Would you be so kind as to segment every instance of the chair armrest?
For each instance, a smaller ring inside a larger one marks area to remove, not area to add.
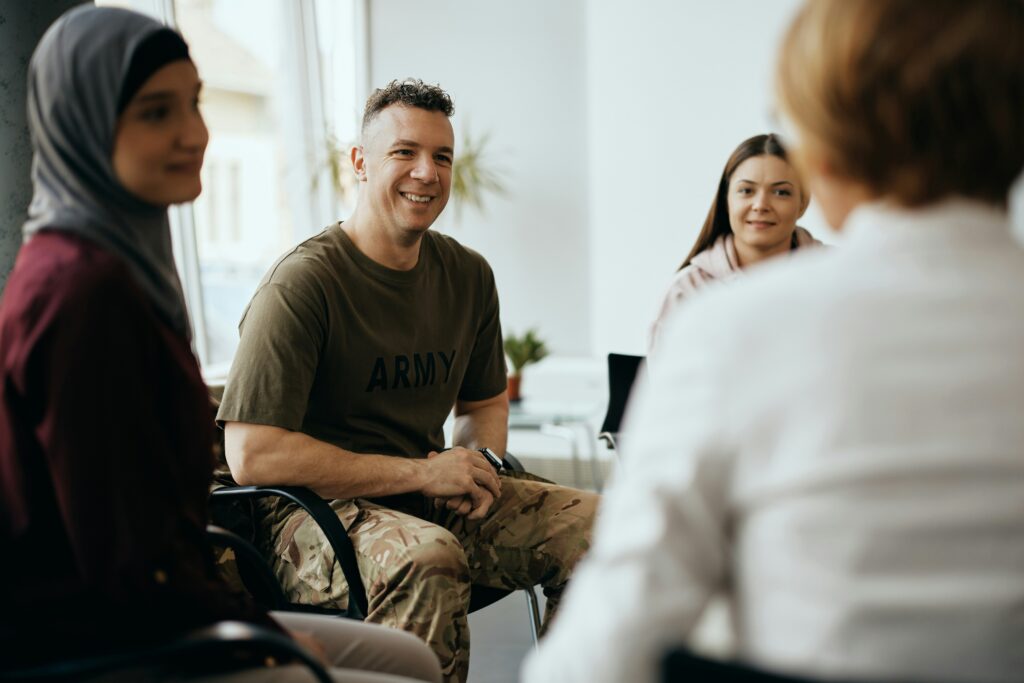
[[[272,610],[288,610],[289,604],[277,579],[268,566],[265,558],[250,542],[234,532],[209,523],[206,528],[207,537],[214,546],[231,549],[235,553],[239,573],[245,586],[257,601]]]
[[[265,664],[269,658],[276,663],[297,661],[307,667],[319,683],[329,683],[333,680],[320,662],[291,639],[283,634],[265,627],[234,621],[223,621],[195,630],[176,640],[141,650],[47,664],[41,666],[12,671],[0,672],[0,680],[35,681],[71,681],[115,671],[136,668],[151,668],[157,670],[189,671],[193,675],[205,672],[221,673]]]
[[[336,559],[340,566],[349,588],[349,599],[345,617],[363,621],[368,611],[368,602],[365,588],[359,573],[354,547],[343,524],[325,500],[308,488],[291,486],[237,486],[217,489],[211,493],[211,501],[218,499],[280,497],[297,505],[305,511],[321,529],[333,551]]]
[[[319,683],[332,683],[333,679],[320,661],[286,635],[268,628],[243,622],[229,621],[221,621],[193,632],[180,641],[171,644],[168,655],[177,657],[179,653],[187,649],[200,655],[207,654],[214,660],[222,658],[227,650],[236,652],[241,649],[249,653],[261,655],[265,661],[267,656],[283,662],[296,661],[307,667]]]
[[[506,467],[513,472],[524,473],[525,469],[519,460],[515,456],[508,452],[506,452],[503,459]]]

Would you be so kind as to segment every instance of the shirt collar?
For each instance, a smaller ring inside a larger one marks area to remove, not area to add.
[[[911,244],[974,244],[1012,241],[1008,213],[999,206],[965,198],[950,198],[923,207],[905,208],[886,201],[873,202],[861,205],[849,215],[843,228],[844,242],[849,245],[906,243]]]

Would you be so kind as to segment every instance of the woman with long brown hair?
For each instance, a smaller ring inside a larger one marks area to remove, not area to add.
[[[651,348],[667,316],[685,299],[712,282],[722,282],[734,279],[747,268],[764,260],[804,247],[821,244],[808,231],[796,224],[807,208],[811,196],[789,160],[785,149],[775,134],[761,134],[743,141],[729,157],[704,224],[692,249],[679,268],[663,300],[659,314],[651,332]]]

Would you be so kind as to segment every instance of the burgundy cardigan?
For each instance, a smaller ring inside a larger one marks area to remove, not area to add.
[[[218,578],[205,536],[208,491],[214,464],[211,447],[213,424],[205,386],[189,344],[159,318],[120,260],[89,241],[64,232],[40,232],[21,249],[0,304],[0,556],[0,668],[139,647],[213,621],[230,618],[272,625],[265,612],[231,594]]]

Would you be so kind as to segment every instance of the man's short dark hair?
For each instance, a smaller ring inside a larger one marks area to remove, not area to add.
[[[450,96],[438,85],[425,84],[421,79],[408,78],[401,81],[394,80],[384,87],[375,89],[366,102],[362,121],[361,130],[365,130],[369,122],[373,120],[380,111],[394,104],[399,104],[431,111],[438,111],[444,113],[448,118],[454,114],[454,105]]]

